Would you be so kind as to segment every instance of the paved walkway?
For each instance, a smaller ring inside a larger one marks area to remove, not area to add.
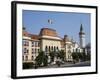
[[[65,62],[67,63],[62,64],[59,66],[55,64],[56,65],[50,65],[43,67],[39,67],[36,69],[49,68],[55,68],[68,67],[81,67],[86,66],[90,66],[90,61],[86,61],[84,62],[74,63],[76,64]]]

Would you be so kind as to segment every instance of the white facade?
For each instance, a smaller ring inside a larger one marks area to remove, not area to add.
[[[23,50],[22,53],[23,51],[23,56],[22,54],[23,58],[23,62],[34,62],[34,61],[36,57],[37,55],[38,57],[38,53],[40,49],[41,48],[37,45],[39,44],[39,40],[33,40],[29,37],[23,37],[23,48],[22,46]]]
[[[83,35],[80,35],[80,47],[83,48],[85,47],[85,34],[81,34]]]
[[[50,47],[51,50],[54,49],[54,48],[57,49],[57,47],[60,51],[61,49],[61,41],[60,43],[61,39],[57,37],[53,37],[53,38],[49,36],[47,37],[42,37],[41,42],[41,48],[44,52],[47,45],[48,49]],[[51,48],[52,48],[52,49],[51,49]]]

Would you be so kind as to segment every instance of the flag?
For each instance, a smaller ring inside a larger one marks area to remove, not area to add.
[[[48,19],[48,23],[51,24],[53,23],[52,20]]]

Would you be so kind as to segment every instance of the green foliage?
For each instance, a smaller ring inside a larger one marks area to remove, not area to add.
[[[60,50],[62,51],[59,51],[59,56],[64,62],[65,58],[65,54],[64,50]]]
[[[90,60],[91,56],[90,54],[87,54],[87,56],[85,52],[79,53],[81,52],[73,52],[72,54],[73,60],[80,61],[78,60],[85,61]]]
[[[79,58],[78,53],[74,52],[72,54],[73,60],[78,61],[79,61]]]
[[[49,53],[51,61],[52,63],[54,61],[55,53],[54,51],[53,51]]]
[[[33,68],[33,63],[31,62],[29,63],[23,63],[23,69],[28,69]]]
[[[36,60],[36,65],[41,66],[43,63],[43,66],[47,66],[48,62],[48,58],[46,54],[45,56],[45,53],[42,51],[40,51],[38,56],[36,57],[35,62]]]
[[[59,57],[63,62],[65,59],[65,54],[64,50],[60,50],[56,52],[54,51],[53,51],[49,53],[51,60],[52,63],[54,61],[54,57],[58,57],[57,58]]]
[[[89,52],[86,57],[86,60],[91,60],[91,56]]]

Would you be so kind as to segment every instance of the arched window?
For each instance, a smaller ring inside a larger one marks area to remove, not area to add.
[[[48,51],[47,47],[46,45],[45,49],[46,53]]]
[[[35,47],[35,53],[37,53],[37,49]]]
[[[53,45],[51,48],[52,52],[53,50]]]
[[[57,47],[57,52],[59,49],[57,45]]]
[[[54,45],[54,51],[56,51],[56,47]]]
[[[49,47],[49,52],[50,50],[50,45]]]

